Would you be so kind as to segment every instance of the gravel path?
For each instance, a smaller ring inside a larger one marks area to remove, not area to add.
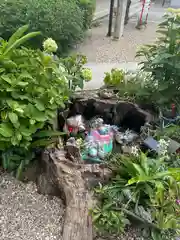
[[[108,18],[103,19],[99,21],[99,25],[93,28],[88,32],[86,40],[81,44],[77,48],[75,51],[83,54],[87,56],[89,62],[97,64],[98,63],[119,63],[134,62],[139,60],[135,58],[136,51],[138,47],[144,44],[152,43],[156,39],[157,35],[156,31],[158,23],[162,21],[162,17],[166,9],[161,7],[161,5],[157,4],[153,4],[150,10],[149,14],[147,27],[141,30],[136,29],[137,18],[133,17],[125,27],[123,37],[116,41],[110,38],[106,37],[107,32],[108,28]],[[101,4],[101,0],[99,0],[99,4]]]
[[[89,62],[100,63],[117,63],[130,62],[139,61],[135,57],[136,51],[138,47],[144,44],[151,43],[155,40],[156,36],[156,31],[157,23],[150,23],[145,29],[139,30],[135,29],[136,23],[131,21],[125,28],[124,36],[118,41],[114,41],[113,39],[106,37],[107,32],[108,20],[104,19],[98,27],[94,27],[89,31],[86,40],[75,50],[87,56]]]
[[[51,198],[47,196],[39,195],[37,192],[35,184],[31,183],[25,184],[16,180],[9,175],[0,173],[0,228],[1,240],[56,240],[56,239],[60,240],[61,236],[63,216],[64,210],[61,200],[55,197]]]

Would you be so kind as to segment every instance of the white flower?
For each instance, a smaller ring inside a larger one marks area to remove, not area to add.
[[[55,53],[57,51],[58,47],[56,43],[52,38],[50,38],[46,39],[43,43],[43,47],[45,51],[46,52],[51,53]]]
[[[138,156],[139,154],[139,148],[138,150],[137,146],[133,146],[131,149],[131,154],[135,156]]]
[[[158,154],[161,156],[166,156],[168,152],[169,143],[170,142],[163,139],[160,139],[158,145]]]

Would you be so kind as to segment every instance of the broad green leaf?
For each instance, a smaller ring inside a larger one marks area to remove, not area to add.
[[[46,147],[50,145],[55,143],[55,140],[53,139],[39,139],[41,140],[34,141],[31,145],[32,148],[41,147]]]
[[[20,126],[20,130],[19,128],[20,134],[23,134],[21,135],[26,137],[27,135],[27,137],[31,136],[32,132],[31,130],[23,126]]]
[[[23,72],[23,74],[22,72],[18,78],[19,80],[26,79],[33,79],[32,75],[27,72]]]
[[[31,125],[33,125],[37,122],[35,120],[31,119],[29,121]]]
[[[24,44],[24,43],[32,38],[33,38],[41,34],[41,32],[31,32],[33,33],[29,33],[19,39],[15,41],[12,45],[8,46],[4,53],[4,55],[6,55],[10,53],[10,52],[16,48],[17,48],[21,45]]]
[[[22,160],[16,172],[16,178],[20,180],[21,179],[24,167],[24,160]]]
[[[132,178],[128,180],[128,184],[126,185],[131,185],[135,183],[138,183],[139,181],[139,177],[136,177]]]
[[[92,217],[93,223],[94,223],[99,220],[100,216],[101,218],[101,213],[95,213],[97,214],[93,215],[93,219]]]
[[[0,61],[0,63],[5,67],[3,68],[12,69],[17,67],[17,64],[11,60],[7,59],[4,59]]]
[[[16,133],[16,136],[19,141],[23,140],[22,139],[22,135],[20,133]]]
[[[2,164],[4,169],[7,170],[9,166],[9,162],[8,155],[5,153],[3,153],[2,156]]]
[[[13,129],[11,125],[12,124],[6,123],[1,123],[0,126],[0,135],[4,136],[2,137],[8,137],[6,138],[12,137],[13,133]]]
[[[13,146],[17,146],[19,143],[19,141],[16,136],[17,135],[11,137],[11,142]]]
[[[137,177],[139,173],[139,176],[144,177],[142,176],[146,176],[146,174],[143,168],[141,168],[141,166],[137,164],[133,163],[133,165],[136,170],[138,174],[137,173]]]
[[[8,113],[8,115],[10,120],[13,124],[13,125],[17,126],[18,122],[18,117],[16,113],[12,112]]]
[[[23,25],[25,26],[20,27],[10,38],[8,41],[7,49],[9,47],[20,38],[22,37],[24,33],[28,30],[29,26],[27,25]]]
[[[156,230],[152,229],[151,235],[153,240],[162,240],[161,236],[161,232]]]
[[[40,131],[35,134],[34,133],[34,137],[40,138],[47,137],[61,136],[66,134],[67,133],[57,131],[49,130],[44,130]]]
[[[38,110],[40,111],[44,111],[45,110],[45,106],[44,106],[43,102],[42,102],[38,100],[37,100],[35,105]]]
[[[7,82],[7,83],[12,84],[12,79],[7,75],[2,75],[1,78],[2,79]]]
[[[146,155],[142,152],[141,153],[140,157],[141,161],[141,164],[147,176],[148,174],[149,176],[149,170],[148,159]]]
[[[17,85],[21,87],[27,86],[29,83],[27,82],[21,82],[23,81],[17,83]]]
[[[13,111],[14,109],[19,107],[19,106],[18,102],[11,99],[7,99],[6,102],[11,109],[12,107]]]

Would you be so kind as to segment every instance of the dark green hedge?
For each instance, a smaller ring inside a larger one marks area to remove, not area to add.
[[[95,10],[96,4],[96,0],[77,0],[78,3],[83,12],[84,16],[84,28],[87,29],[91,26],[91,22],[92,22]]]
[[[79,41],[83,38],[85,29],[87,29],[90,24],[92,18],[93,8],[91,2],[79,2],[83,0],[5,0],[0,0],[0,37],[7,39],[21,26],[26,24],[30,24],[30,31],[37,31],[37,30],[42,32],[42,37],[30,43],[35,47],[41,47],[42,40],[49,37],[53,38],[57,43],[59,47],[59,53],[63,53],[67,51],[68,48]]]

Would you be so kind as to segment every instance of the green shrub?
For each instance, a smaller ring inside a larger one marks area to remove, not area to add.
[[[76,0],[40,0],[25,0],[27,1],[19,0],[0,0],[0,36],[6,40],[16,31],[16,29],[23,25],[28,24],[30,25],[30,31],[35,31],[37,30],[42,32],[42,36],[31,41],[32,46],[40,48],[42,45],[42,40],[45,38],[52,37],[57,43],[59,47],[59,53],[66,52],[68,48],[82,39],[84,32],[84,13],[79,7]]]
[[[85,56],[77,54],[62,59],[62,62],[68,75],[68,80],[69,90],[74,91],[78,88],[83,89],[84,87],[84,81],[88,82],[89,81],[92,79],[92,71],[88,68],[84,68],[84,66],[87,62],[87,60],[86,56]]]
[[[93,219],[96,227],[102,229],[102,225],[104,224],[106,228],[104,230],[111,232],[123,230],[123,227],[129,222],[125,221],[126,217],[141,224],[147,228],[151,229],[152,238],[148,239],[157,240],[164,240],[162,233],[170,230],[174,233],[179,230],[179,211],[180,207],[177,199],[179,199],[179,175],[180,169],[178,168],[169,169],[169,170],[162,157],[158,157],[154,159],[148,157],[142,153],[136,155],[133,154],[127,155],[116,154],[109,159],[109,166],[113,172],[113,178],[109,184],[98,187],[95,191],[100,201],[100,209],[98,205],[92,212]],[[119,222],[120,230],[115,223],[113,222]]]
[[[35,133],[44,127],[47,121],[53,120],[56,115],[56,111],[59,106],[64,107],[64,100],[67,99],[67,80],[60,69],[57,61],[53,60],[53,57],[45,54],[39,50],[34,50],[23,47],[19,48],[21,44],[40,33],[30,33],[24,36],[23,35],[25,31],[27,31],[28,26],[23,26],[10,38],[8,42],[3,40],[0,41],[0,81],[1,85],[0,92],[0,151],[4,153],[12,148],[19,148],[28,151]],[[12,166],[12,168],[18,165],[18,163]],[[5,168],[9,168],[4,163]],[[3,159],[6,159],[6,153]],[[13,154],[7,153],[11,156]],[[21,161],[19,163],[21,166]]]
[[[90,27],[92,22],[96,6],[96,0],[77,0],[78,2],[78,4],[83,11],[84,17],[84,28],[87,29]]]
[[[106,86],[118,87],[121,86],[121,85],[124,81],[125,74],[123,70],[116,69],[112,69],[110,74],[109,72],[105,73],[105,75],[104,82]]]
[[[161,24],[160,22],[157,32],[159,35],[157,40],[154,44],[142,46],[137,53],[137,56],[143,57],[143,61],[141,62],[143,71],[147,72],[152,74],[152,80],[151,82],[156,84],[158,88],[155,94],[159,94],[156,99],[160,99],[161,103],[168,104],[173,102],[178,103],[180,98],[179,99],[180,77],[180,67],[179,69],[180,61],[180,46],[179,42],[180,36],[180,13],[179,9],[175,10],[169,8],[169,12],[164,16],[164,20]]]

